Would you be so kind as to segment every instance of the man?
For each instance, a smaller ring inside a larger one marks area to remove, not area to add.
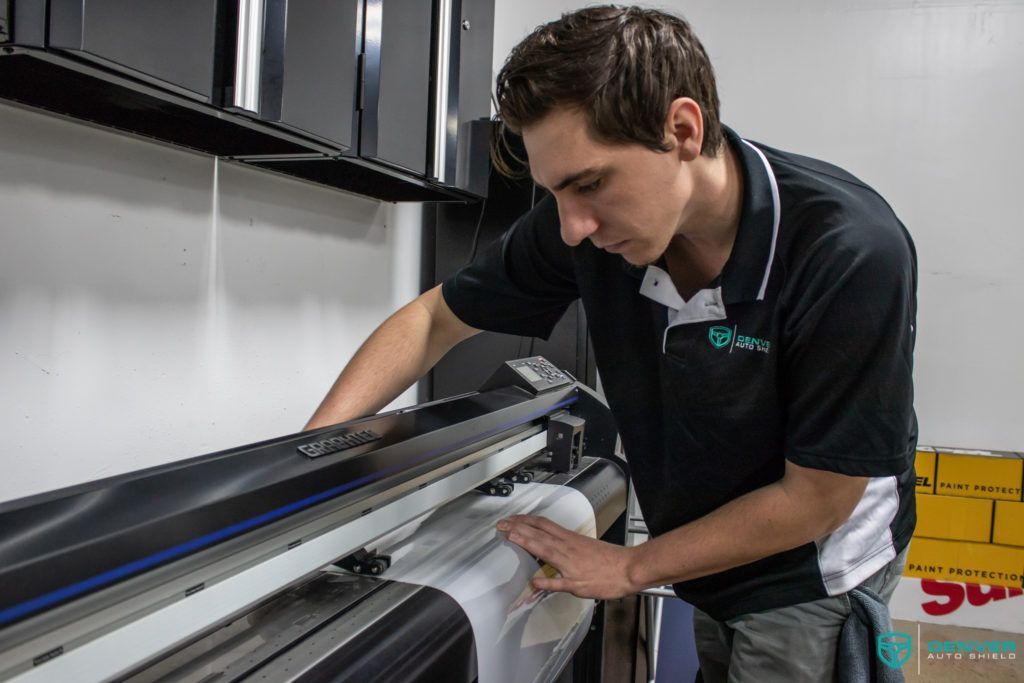
[[[862,585],[888,598],[895,586],[914,524],[913,456],[916,439],[911,380],[916,280],[915,254],[910,237],[881,196],[840,168],[743,140],[720,124],[713,71],[703,47],[684,21],[655,10],[595,6],[541,27],[515,47],[497,78],[498,115],[506,128],[523,136],[533,179],[551,193],[469,266],[396,313],[375,332],[343,372],[308,426],[315,427],[374,412],[427,371],[449,348],[481,329],[546,337],[571,301],[584,302],[598,366],[653,540],[631,549],[578,536],[542,518],[515,517],[498,524],[508,538],[559,569],[560,577],[536,580],[537,588],[608,600],[667,583],[696,607],[694,624],[704,680],[819,681],[834,677],[839,633],[851,613],[850,590]]]

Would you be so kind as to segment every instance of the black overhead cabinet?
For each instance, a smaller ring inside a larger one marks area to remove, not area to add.
[[[279,172],[297,175],[384,199],[434,200],[439,187],[462,199],[486,196],[489,165],[488,130],[494,2],[487,0],[363,0],[362,42],[356,103],[359,122],[358,145],[338,158],[249,158],[250,163]]]
[[[216,18],[216,0],[178,0],[171,2],[155,0],[50,0],[49,47],[71,52],[85,59],[114,68],[208,102],[212,96]]]
[[[235,35],[225,38],[226,62],[230,65],[222,91],[224,107],[313,138],[329,147],[347,151],[355,149],[359,123],[357,114],[358,64],[362,47],[362,0],[242,0],[232,7],[234,17],[226,23],[236,26]]]
[[[422,0],[367,0],[362,136],[360,144],[361,156],[467,190],[469,182],[460,176],[470,168],[458,160],[459,145],[469,145],[471,122],[490,119],[490,59],[493,31],[493,0],[439,0],[433,3]],[[427,118],[420,115],[424,110],[431,112]],[[479,183],[486,186],[486,176]]]
[[[431,144],[429,134],[434,114],[431,108],[435,103],[430,93],[438,69],[431,70],[432,42],[435,24],[443,21],[446,8],[450,11],[451,0],[442,0],[432,7],[432,3],[421,0],[367,0],[363,117],[360,151],[362,157],[425,176]],[[423,116],[422,112],[430,112],[432,116]]]
[[[486,193],[487,150],[480,123],[489,116],[490,71],[494,0],[109,0],[0,0],[0,97],[355,192],[393,201],[472,200]]]

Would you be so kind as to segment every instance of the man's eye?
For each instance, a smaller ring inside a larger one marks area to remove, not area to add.
[[[584,194],[596,191],[601,185],[601,181],[602,180],[598,179],[590,183],[583,185],[579,185],[577,189],[578,192]]]

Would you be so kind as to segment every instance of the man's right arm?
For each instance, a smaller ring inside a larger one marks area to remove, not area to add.
[[[382,323],[361,347],[344,369],[305,427],[309,430],[342,422],[376,413],[426,373],[455,345],[480,331],[461,322],[446,304],[439,285],[416,298]]]

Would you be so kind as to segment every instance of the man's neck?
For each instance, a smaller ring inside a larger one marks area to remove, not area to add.
[[[743,205],[743,175],[737,153],[726,143],[723,152],[713,159],[701,159],[696,162],[701,164],[694,176],[692,210],[687,212],[682,224],[666,250],[665,258],[674,282],[684,298],[703,287],[720,274],[731,253],[737,233]]]
[[[675,237],[697,246],[703,251],[718,252],[722,251],[729,252],[735,239],[742,211],[743,199],[743,176],[738,155],[729,144],[725,143],[723,151],[713,159],[699,159],[700,166],[695,174],[692,204],[693,208],[684,219]]]

